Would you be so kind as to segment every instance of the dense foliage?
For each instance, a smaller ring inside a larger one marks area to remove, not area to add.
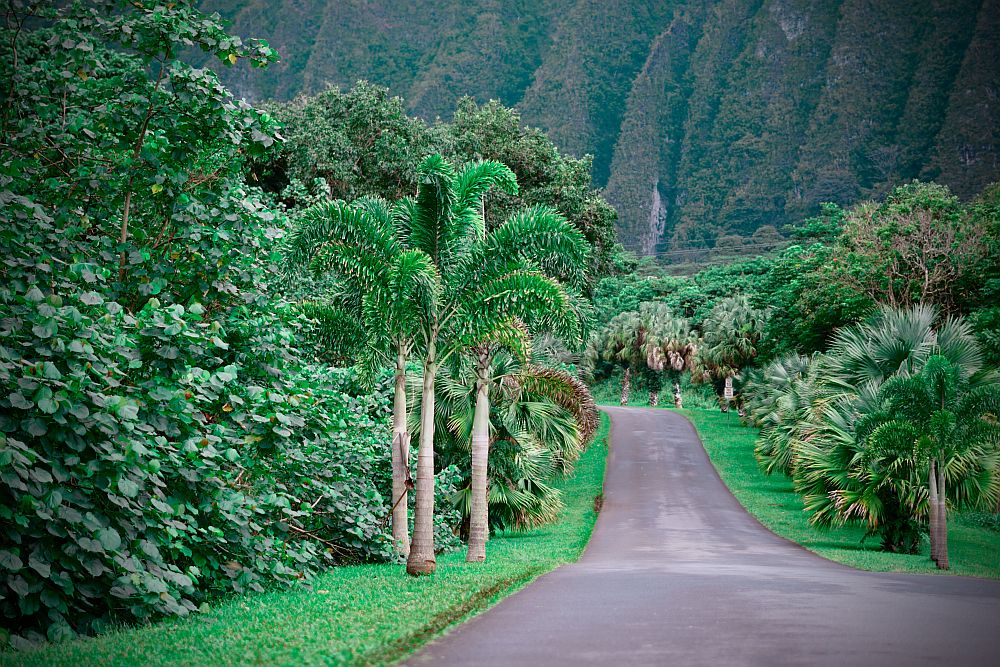
[[[793,245],[765,256],[707,268],[692,276],[669,276],[646,268],[643,275],[612,276],[601,281],[594,292],[595,311],[604,326],[590,342],[593,377],[602,382],[619,366],[623,372],[622,403],[627,403],[630,381],[638,376],[653,392],[657,387],[648,374],[648,326],[639,315],[669,308],[688,317],[697,336],[691,380],[711,380],[723,410],[729,403],[724,383],[732,385],[733,402],[761,432],[755,452],[764,471],[791,476],[814,525],[860,524],[889,551],[915,552],[925,534],[931,535],[932,555],[939,567],[949,567],[946,539],[948,508],[993,508],[1000,490],[997,473],[1000,445],[996,431],[996,382],[998,226],[995,185],[966,205],[940,185],[915,181],[896,188],[881,201],[864,202],[846,210],[831,204],[792,231],[810,245]]]
[[[756,229],[796,222],[829,200],[844,205],[886,193],[894,184],[918,177],[945,183],[965,200],[996,179],[997,107],[991,103],[998,78],[1000,15],[992,1],[900,2],[781,0],[733,0],[724,3],[572,0],[489,2],[395,2],[387,0],[345,5],[315,0],[205,0],[202,4],[233,19],[237,32],[269,34],[285,56],[283,64],[259,78],[238,68],[225,73],[227,82],[249,97],[288,99],[365,78],[405,98],[407,111],[426,119],[449,118],[456,98],[470,94],[480,103],[494,99],[521,110],[528,125],[541,128],[563,149],[574,155],[594,154],[593,176],[620,214],[619,232],[627,248],[646,252],[678,249],[669,258],[684,259],[690,247],[709,247],[743,240],[762,250]]]
[[[426,154],[437,153],[458,164],[485,160],[502,163],[512,170],[518,184],[517,193],[498,189],[488,194],[484,213],[487,229],[494,229],[524,206],[545,206],[555,209],[581,231],[594,250],[590,268],[595,277],[614,271],[616,240],[614,229],[615,212],[591,185],[590,158],[577,159],[563,155],[542,131],[523,127],[519,113],[494,101],[479,106],[472,98],[461,98],[450,122],[429,124],[407,116],[402,98],[391,97],[387,89],[360,82],[344,93],[335,87],[311,97],[266,106],[283,125],[284,143],[278,150],[254,166],[254,173],[264,189],[278,193],[289,206],[303,206],[316,198],[330,197],[350,200],[364,196],[380,197],[392,201],[414,193],[418,183],[417,165]]]
[[[363,392],[351,374],[317,364],[296,343],[304,319],[273,295],[269,247],[286,223],[243,178],[244,163],[281,140],[270,117],[231,97],[211,71],[194,68],[178,58],[178,48],[193,44],[228,63],[249,60],[262,66],[276,57],[265,42],[243,43],[186,3],[118,2],[69,4],[57,14],[48,4],[12,3],[4,13],[2,138],[0,236],[3,247],[0,336],[0,567],[3,640],[18,646],[45,636],[55,639],[117,623],[194,611],[214,594],[307,580],[319,569],[344,560],[382,559],[392,555],[384,527],[388,468],[385,380]]]

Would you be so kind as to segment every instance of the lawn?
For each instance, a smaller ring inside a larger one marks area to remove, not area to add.
[[[403,565],[368,565],[337,568],[312,581],[312,590],[286,591],[228,599],[207,612],[186,619],[121,630],[95,638],[48,645],[37,651],[0,655],[0,664],[13,666],[180,665],[362,665],[390,663],[402,658],[447,628],[483,610],[545,572],[580,557],[596,520],[595,497],[602,492],[607,446],[608,422],[604,414],[598,438],[581,457],[573,474],[560,483],[566,508],[557,523],[529,532],[500,534],[489,541],[487,564],[466,564],[463,551],[441,555],[435,575],[417,579],[406,576]]]
[[[743,426],[735,413],[724,414],[716,410],[695,409],[682,411],[693,422],[712,461],[723,480],[742,505],[764,525],[777,534],[795,542],[822,556],[857,568],[874,571],[940,573],[929,559],[929,544],[925,541],[919,555],[892,554],[878,551],[878,539],[870,539],[862,545],[863,529],[856,527],[844,527],[822,530],[810,526],[798,495],[794,492],[791,480],[783,475],[766,476],[759,468],[753,453],[757,430]],[[972,516],[949,514],[949,552],[952,574],[992,578],[1000,578],[1000,531],[970,525]]]

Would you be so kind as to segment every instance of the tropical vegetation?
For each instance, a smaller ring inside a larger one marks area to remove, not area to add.
[[[387,65],[390,88],[359,81],[347,90],[291,82],[313,96],[251,104],[228,90],[272,86],[272,75],[310,69],[294,49],[283,63],[267,41],[237,37],[190,1],[94,0],[54,3],[13,0],[0,23],[0,243],[0,648],[12,662],[135,662],[135,649],[201,641],[207,626],[255,629],[261,661],[389,661],[543,571],[579,556],[599,507],[607,428],[596,401],[657,405],[670,387],[674,409],[695,406],[711,454],[734,489],[753,471],[767,488],[751,505],[795,505],[794,537],[822,528],[842,540],[875,539],[882,554],[931,559],[910,569],[986,570],[967,536],[996,528],[1000,494],[1000,185],[967,141],[961,169],[941,150],[965,137],[963,104],[940,91],[979,89],[961,54],[989,53],[982,35],[996,22],[967,4],[919,15],[811,8],[809,32],[783,3],[726,3],[710,13],[699,3],[601,6],[609,34],[570,51],[583,4],[505,5],[496,11],[512,19],[453,34],[413,20],[413,39],[449,45],[438,66],[461,56],[469,38],[488,51],[506,39],[537,55],[530,62],[500,57],[501,101],[439,93],[480,76],[467,68],[441,88],[412,80],[420,48]],[[885,93],[841,71],[842,54],[871,42],[862,16],[881,19],[928,42],[876,45],[891,69]],[[759,50],[769,34],[782,46],[776,60],[817,75],[806,84],[774,79],[804,113],[764,103],[757,85],[738,105],[727,92],[740,81],[760,79]],[[518,102],[530,121],[565,87],[590,105],[565,125],[542,124],[570,151],[594,144],[594,156],[572,157],[505,103]],[[606,194],[619,205],[626,242],[652,253],[668,239],[698,246],[679,263],[624,252]],[[246,633],[235,632],[209,661],[231,664],[247,657]],[[302,613],[330,636],[289,637],[286,620]],[[382,35],[353,34],[329,51],[351,54],[357,39],[384,40],[394,24]],[[442,106],[454,114],[430,122],[407,114]],[[460,28],[477,10],[465,5],[443,21]],[[595,71],[583,73],[567,53],[592,54]],[[604,71],[633,72],[634,82],[604,80]],[[420,4],[378,10],[409,18]],[[714,262],[700,250],[712,245],[732,261]],[[565,27],[552,34],[521,15]],[[39,644],[104,634],[90,643]],[[740,153],[715,162],[713,145]],[[650,234],[634,235],[638,211]],[[646,113],[665,90],[672,101]],[[391,95],[404,82],[410,101]]]
[[[2,234],[4,254],[0,356],[0,492],[3,643],[16,649],[158,618],[201,613],[227,594],[306,585],[332,566],[393,561],[408,549],[412,572],[433,570],[437,551],[458,547],[466,504],[475,520],[472,560],[483,560],[487,529],[527,529],[558,517],[557,486],[593,435],[594,409],[578,409],[588,390],[571,375],[529,364],[532,337],[554,337],[570,348],[585,337],[590,308],[581,293],[602,270],[592,251],[603,233],[587,226],[606,205],[568,172],[558,187],[540,175],[528,200],[488,200],[490,190],[517,197],[517,175],[495,159],[452,163],[433,152],[407,168],[419,185],[394,201],[379,199],[379,190],[346,193],[352,201],[332,200],[330,190],[269,189],[267,165],[283,160],[284,137],[274,116],[233,97],[211,70],[191,66],[191,46],[229,66],[245,61],[264,68],[278,57],[265,41],[235,38],[189,3],[115,2],[11,5],[5,10],[3,83],[9,94],[2,113]],[[474,456],[434,465],[434,450],[453,436],[434,437],[437,369],[452,361],[483,381]],[[489,364],[460,365],[457,358],[484,350],[492,358],[509,352],[523,370],[503,377],[495,410],[489,399]],[[529,171],[546,160],[553,170],[573,169],[545,140],[518,128],[527,152],[516,167]],[[511,111],[474,109],[453,140],[475,142],[489,117],[508,132]],[[424,412],[416,474],[411,474],[408,419],[415,408]],[[488,460],[493,460],[494,495],[508,489],[508,503],[488,517]],[[548,487],[547,512],[527,512],[525,499]],[[422,384],[418,401],[408,386],[414,377]]]
[[[747,422],[761,431],[753,451],[764,473],[790,478],[812,525],[822,528],[847,524],[861,526],[865,537],[876,537],[885,551],[915,553],[930,539],[931,557],[942,569],[951,565],[945,541],[948,512],[990,512],[997,507],[998,414],[992,401],[998,388],[993,327],[998,268],[996,188],[989,188],[978,199],[964,205],[944,187],[916,182],[897,187],[884,200],[862,203],[848,210],[828,205],[821,216],[807,220],[792,233],[822,240],[807,247],[792,245],[769,256],[703,270],[692,276],[674,276],[646,268],[646,275],[605,277],[593,294],[597,316],[606,323],[591,340],[590,371],[599,385],[620,376],[627,387],[637,377],[653,392],[657,381],[639,374],[647,359],[649,324],[637,313],[673,310],[686,317],[696,335],[696,350],[685,385],[696,406],[718,405],[724,412],[733,402]]]

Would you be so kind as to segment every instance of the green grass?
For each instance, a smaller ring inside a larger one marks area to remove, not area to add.
[[[621,387],[623,371],[617,368],[610,376],[594,384],[590,389],[598,405],[618,406],[620,402]],[[682,389],[684,405],[688,407],[699,408],[707,408],[717,405],[717,400],[708,384],[692,385],[687,374],[682,378]],[[633,378],[632,385],[627,405],[631,407],[649,407],[649,392],[640,379]],[[673,408],[673,393],[672,386],[668,381],[660,391],[658,408]]]
[[[716,410],[684,410],[684,414],[693,422],[712,461],[723,480],[742,505],[764,525],[777,534],[795,542],[828,559],[865,570],[895,572],[941,573],[929,559],[929,546],[925,540],[920,554],[910,555],[879,552],[877,539],[870,539],[862,544],[863,530],[858,527],[841,527],[821,530],[809,525],[799,496],[794,492],[791,480],[783,475],[766,476],[758,466],[753,452],[758,430],[741,425],[738,416],[733,413],[724,414]],[[951,568],[947,573],[988,578],[1000,578],[1000,532],[965,521],[963,515],[949,514],[949,552]]]
[[[573,474],[561,482],[565,509],[557,523],[528,532],[500,534],[489,541],[487,564],[466,564],[463,551],[439,556],[436,574],[422,578],[409,578],[400,564],[339,567],[315,579],[312,591],[275,592],[226,600],[210,611],[190,618],[117,631],[95,638],[48,645],[34,652],[0,655],[0,665],[89,666],[102,665],[212,665],[361,665],[390,663],[400,659],[447,628],[478,613],[546,571],[578,558],[586,545],[595,521],[595,497],[602,492],[609,425],[604,414],[598,438],[581,457]]]

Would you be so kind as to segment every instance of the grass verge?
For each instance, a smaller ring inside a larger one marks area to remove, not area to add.
[[[578,558],[587,544],[596,518],[595,499],[602,491],[607,450],[608,419],[602,412],[599,436],[578,461],[573,474],[560,482],[565,508],[558,522],[529,532],[499,534],[489,541],[487,564],[465,564],[463,551],[439,556],[437,572],[430,577],[408,578],[402,565],[388,564],[336,568],[312,581],[312,590],[276,592],[227,600],[208,612],[185,619],[117,631],[98,637],[48,645],[36,651],[0,655],[0,664],[14,666],[142,665],[146,666],[189,665],[370,665],[391,663],[412,652],[443,631],[492,605],[546,571]]]
[[[812,527],[789,478],[781,474],[768,476],[761,471],[754,456],[754,447],[758,431],[742,425],[737,415],[731,412],[724,414],[716,410],[684,410],[684,414],[693,422],[713,464],[728,487],[744,507],[770,530],[826,558],[865,570],[895,572],[941,573],[929,559],[929,546],[925,540],[920,554],[912,555],[887,553],[878,550],[878,542],[874,538],[862,543],[863,529],[851,526],[823,529]],[[963,523],[963,515],[949,514],[949,554],[952,568],[946,573],[1000,579],[1000,532]]]

